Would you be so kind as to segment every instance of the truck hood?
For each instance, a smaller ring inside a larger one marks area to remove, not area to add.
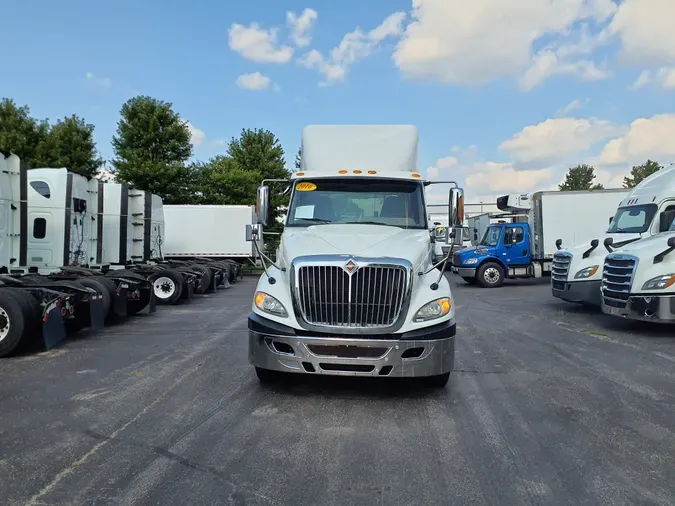
[[[608,252],[604,245],[605,238],[611,237],[614,241],[613,246],[614,251],[619,248],[624,249],[631,244],[639,240],[643,236],[638,233],[621,233],[619,234],[600,234],[596,237],[599,242],[598,246],[590,253],[586,260],[590,261],[594,258],[603,259]],[[572,254],[574,258],[581,258],[584,252],[585,252],[591,248],[590,239],[580,244],[575,245],[569,248],[564,247],[559,251],[564,252],[568,252]]]
[[[348,255],[379,258],[380,257],[391,257],[408,259],[416,269],[420,264],[429,259],[429,230],[411,230],[390,226],[347,224],[327,224],[311,226],[306,228],[286,228],[283,233],[279,252],[283,265],[290,266],[294,258],[302,256],[319,255]]]
[[[640,240],[622,247],[616,252],[634,255],[636,256],[649,255],[653,256],[669,248],[668,247],[667,242],[669,238],[675,236],[675,232],[668,233],[660,233]]]

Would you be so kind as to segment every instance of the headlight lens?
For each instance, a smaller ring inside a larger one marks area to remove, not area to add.
[[[471,265],[476,264],[477,260],[477,258],[470,258],[463,261],[464,266],[465,265]]]
[[[594,275],[597,271],[599,267],[598,265],[593,265],[595,266],[588,267],[581,270],[576,273],[574,277],[575,279],[579,279],[588,278]]]
[[[275,315],[284,317],[288,316],[287,312],[284,306],[277,299],[266,293],[258,291],[255,295],[254,302],[256,307],[262,311]]]
[[[422,322],[442,317],[448,314],[451,308],[451,300],[447,297],[442,298],[430,302],[421,307],[417,312],[414,318],[414,322]]]
[[[675,274],[667,274],[660,276],[656,277],[649,280],[643,285],[642,290],[664,289],[669,287],[675,283]]]

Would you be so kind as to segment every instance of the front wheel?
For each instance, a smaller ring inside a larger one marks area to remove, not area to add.
[[[255,367],[255,371],[258,378],[261,383],[270,383],[278,379],[279,375],[276,371],[265,369],[259,367]]]
[[[430,386],[436,388],[444,388],[447,384],[449,380],[450,373],[446,373],[440,375],[432,376],[425,378],[425,382]]]
[[[482,287],[493,288],[501,286],[504,280],[504,270],[499,264],[492,262],[487,262],[479,267],[477,274],[477,281]]]

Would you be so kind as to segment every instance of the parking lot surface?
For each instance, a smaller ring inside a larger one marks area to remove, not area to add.
[[[320,378],[262,387],[247,362],[247,320],[255,283],[251,278],[224,290],[176,307],[160,307],[155,315],[143,315],[95,334],[84,333],[53,350],[0,361],[0,502],[4,504],[159,504],[163,505],[242,504],[342,505],[349,504],[497,504],[502,505],[551,504],[675,504],[675,333],[672,329],[622,321],[551,298],[548,282],[508,282],[500,289],[483,289],[458,283],[455,292],[458,320],[456,369],[444,391],[424,388],[412,381]]]

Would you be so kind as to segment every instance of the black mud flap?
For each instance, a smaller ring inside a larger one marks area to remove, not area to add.
[[[104,322],[105,316],[104,310],[103,299],[102,295],[96,295],[90,297],[89,303],[90,313],[90,328],[93,330],[98,330],[104,327]]]
[[[148,310],[149,314],[155,313],[157,310],[156,298],[153,285],[151,284],[149,289],[150,291],[150,300],[148,306]]]
[[[113,302],[114,308],[114,314],[119,316],[124,317],[128,316],[128,311],[127,309],[129,284],[123,280],[119,280],[119,284],[117,286],[115,297]]]
[[[181,294],[181,298],[184,299],[189,300],[193,298],[194,292],[194,286],[193,282],[187,282],[186,280],[185,284],[185,288]]]
[[[42,320],[42,335],[44,344],[46,349],[52,348],[66,338],[66,332],[60,306],[54,301],[49,304],[44,310]]]

